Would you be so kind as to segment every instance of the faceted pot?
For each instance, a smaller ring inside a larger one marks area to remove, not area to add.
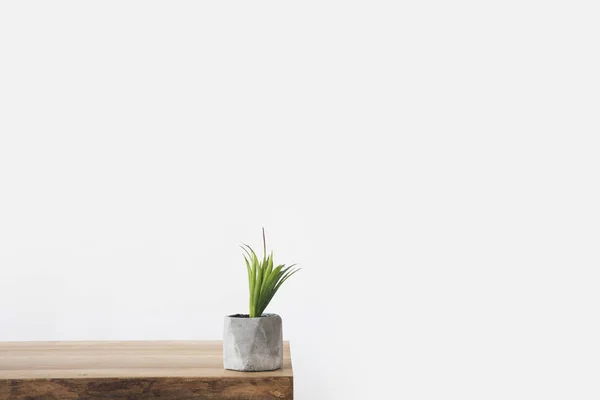
[[[281,368],[283,363],[283,349],[282,318],[276,314],[265,314],[257,318],[249,318],[248,315],[235,314],[225,317],[224,325],[223,358],[225,369],[241,371],[269,371]]]

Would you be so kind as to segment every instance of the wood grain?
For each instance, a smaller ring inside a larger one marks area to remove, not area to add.
[[[208,399],[274,399],[287,400],[293,398],[293,374],[288,342],[284,343],[284,367],[278,371],[246,373],[226,370],[222,368],[222,343],[218,341],[140,341],[136,342],[18,342],[0,343],[0,400],[73,399],[120,399],[135,400],[158,399]]]

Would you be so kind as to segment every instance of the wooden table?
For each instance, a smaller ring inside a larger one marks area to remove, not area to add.
[[[284,367],[278,371],[246,373],[226,370],[222,368],[222,343],[218,341],[131,341],[127,342],[16,342],[0,343],[0,400],[20,400],[119,399],[128,400],[167,399],[171,400],[188,399],[204,400],[209,399],[273,399],[286,400],[293,399],[293,374],[288,342],[284,343]]]

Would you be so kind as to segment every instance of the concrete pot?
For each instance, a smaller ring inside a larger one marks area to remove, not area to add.
[[[281,368],[283,363],[283,348],[282,321],[281,317],[275,314],[265,314],[258,318],[250,318],[246,315],[237,314],[225,317],[223,351],[224,368],[239,371],[269,371]]]

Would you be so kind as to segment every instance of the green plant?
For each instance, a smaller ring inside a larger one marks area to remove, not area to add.
[[[244,256],[247,268],[249,284],[250,303],[249,318],[255,318],[261,316],[275,294],[284,282],[291,276],[299,270],[299,268],[294,269],[295,264],[286,267],[284,263],[274,268],[273,255],[273,251],[267,257],[266,240],[264,228],[262,229],[264,254],[262,262],[258,257],[254,251],[250,246],[244,244],[241,246],[245,253]]]

